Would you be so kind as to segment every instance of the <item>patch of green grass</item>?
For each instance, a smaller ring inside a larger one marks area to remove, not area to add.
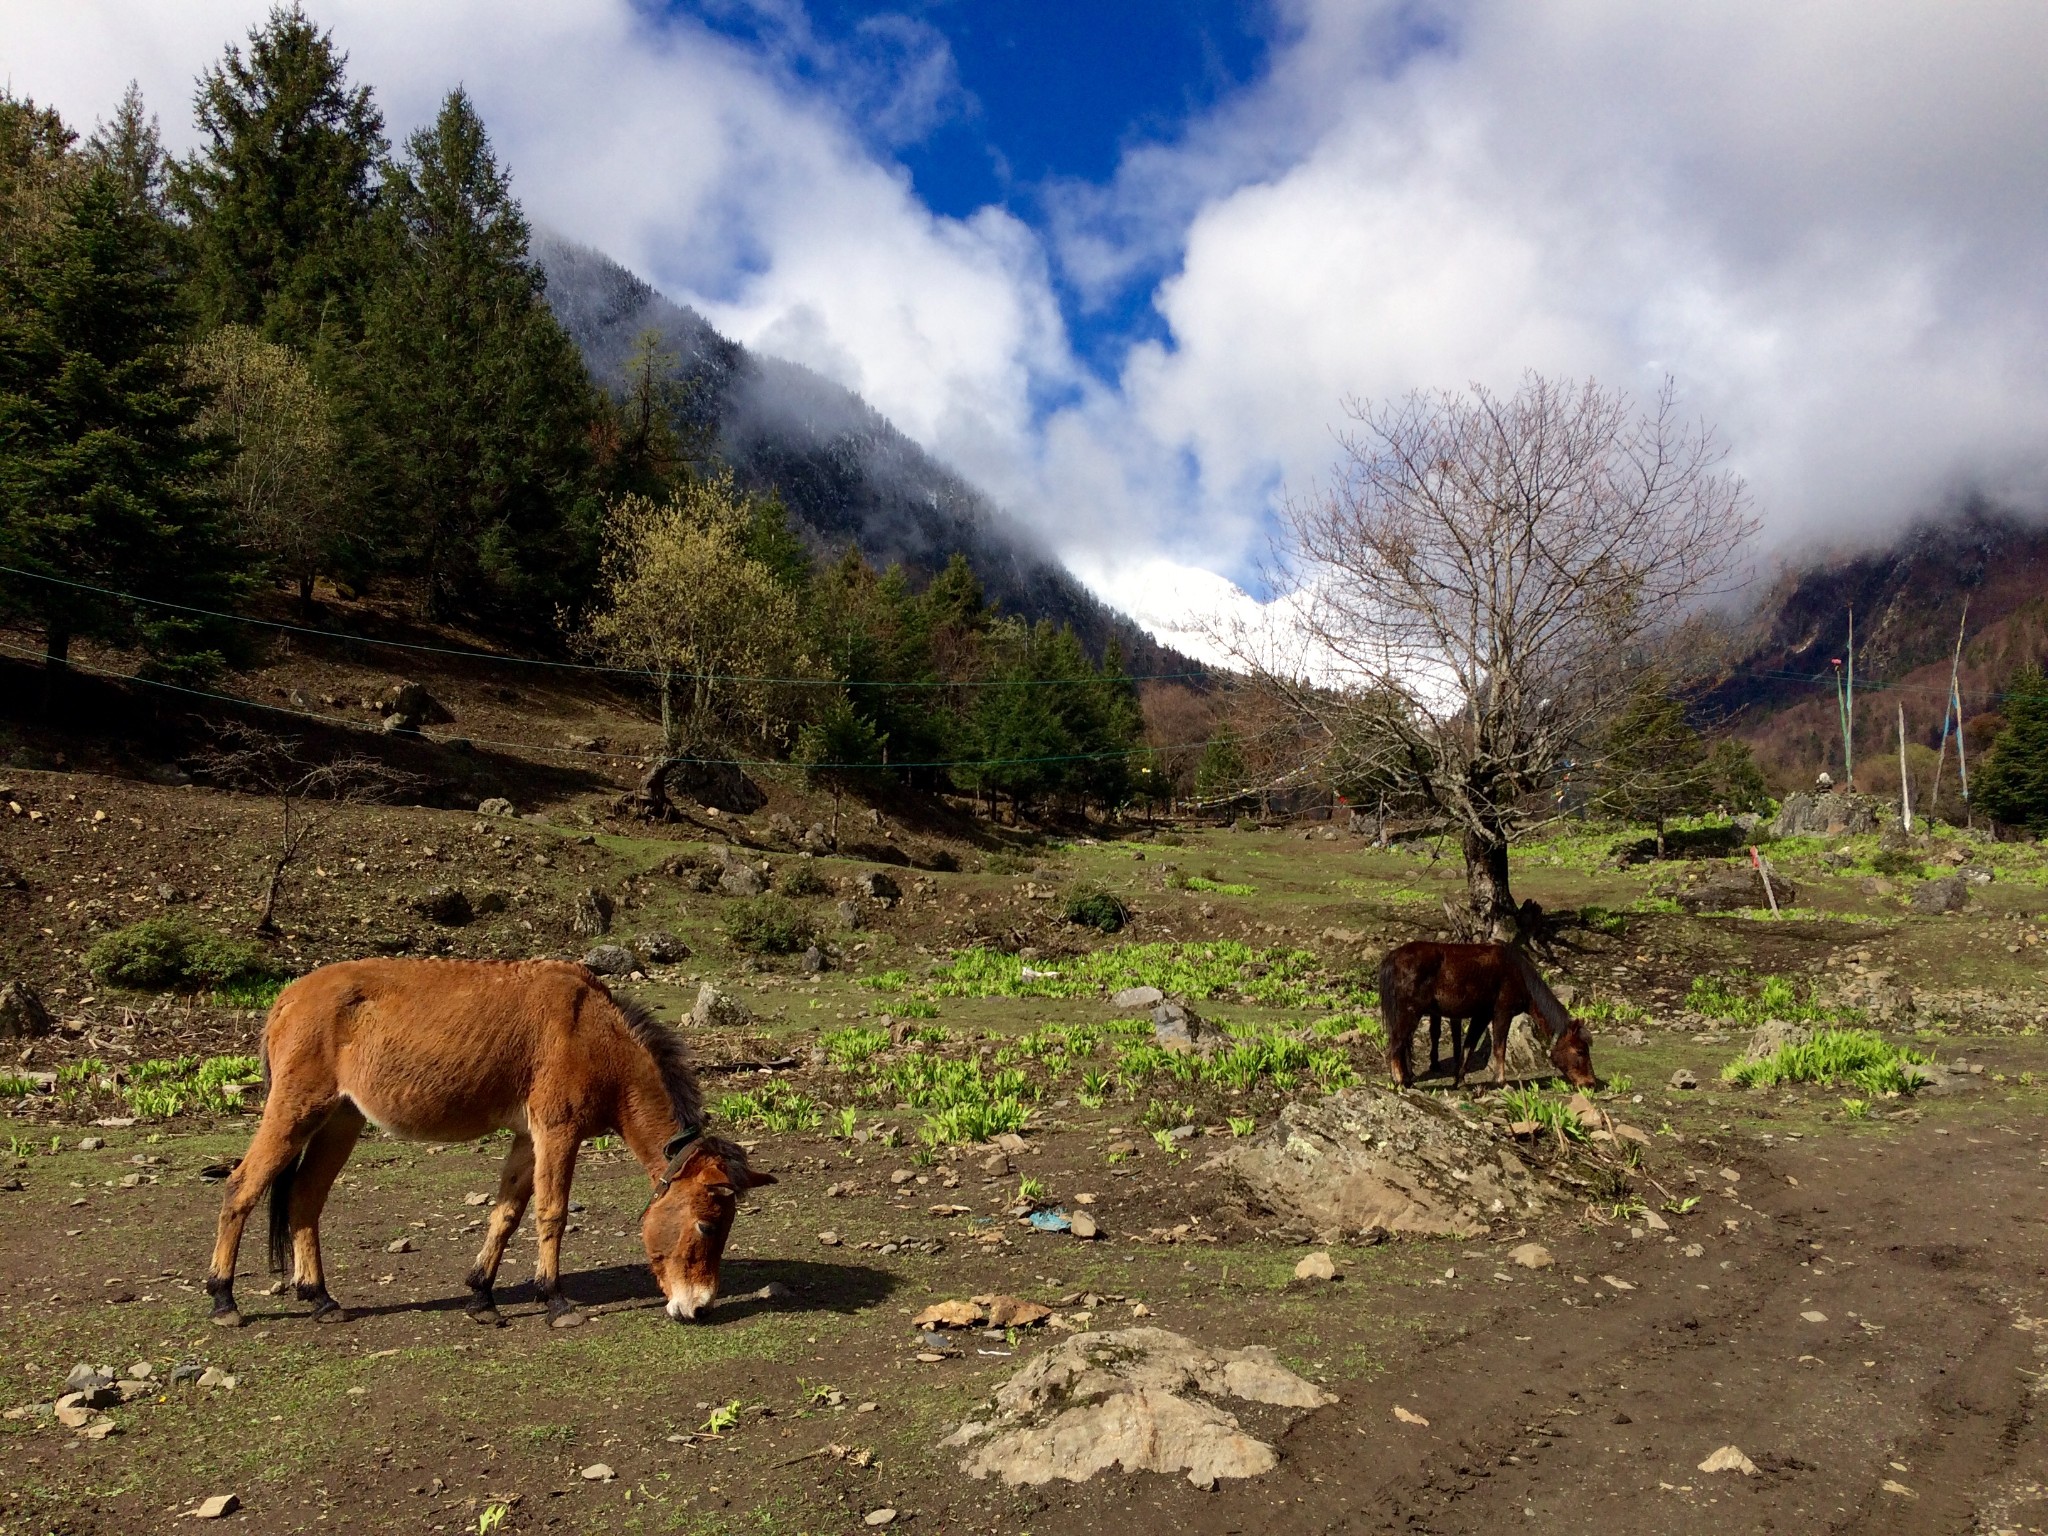
[[[1226,1119],[1232,1137],[1240,1139],[1249,1137],[1256,1133],[1257,1122],[1254,1117],[1247,1115],[1232,1115]]]
[[[251,942],[207,932],[180,918],[157,916],[103,935],[87,950],[87,971],[101,984],[137,990],[194,992],[251,986],[278,978],[283,970],[265,949]]]
[[[1851,1120],[1863,1120],[1869,1118],[1873,1107],[1868,1100],[1855,1097],[1845,1097],[1839,1101],[1845,1117]]]
[[[911,996],[901,1001],[894,1010],[897,1015],[911,1019],[929,1019],[939,1016],[939,1009],[929,1001]],[[943,1040],[944,1031],[934,1029],[921,1031],[905,1038],[917,1038],[933,1040]]]
[[[268,1010],[287,984],[286,978],[275,977],[266,979],[241,981],[218,989],[212,994],[212,1000],[216,1006],[241,1009]]]
[[[755,1090],[728,1095],[715,1106],[715,1113],[735,1129],[757,1128],[774,1134],[816,1130],[823,1124],[825,1105],[781,1080],[771,1080]]]
[[[1582,925],[1590,930],[1611,937],[1621,936],[1626,930],[1626,915],[1621,912],[1601,905],[1584,905],[1579,910],[1579,919]]]
[[[1503,1090],[1500,1098],[1512,1121],[1531,1122],[1567,1139],[1582,1140],[1585,1136],[1584,1128],[1563,1099],[1545,1094],[1538,1088],[1526,1086]]]
[[[27,1097],[35,1091],[36,1086],[33,1081],[25,1077],[10,1075],[0,1075],[0,1098],[18,1099]]]
[[[191,1109],[224,1113],[240,1107],[240,1096],[230,1091],[232,1085],[252,1083],[260,1078],[261,1066],[256,1056],[226,1055],[207,1058],[188,1057],[146,1060],[129,1069],[121,1094],[130,1112],[143,1119],[169,1119]]]
[[[103,1059],[93,1056],[60,1065],[56,1070],[57,1087],[61,1092],[85,1086],[107,1072],[107,1065]]]
[[[1019,996],[1073,997],[1148,985],[1174,995],[1206,1000],[1235,990],[1251,1000],[1275,1006],[1311,1006],[1318,1002],[1356,1006],[1352,989],[1313,984],[1320,967],[1316,956],[1306,950],[1256,949],[1237,941],[1116,945],[1070,959],[1057,972],[1022,975],[1027,966],[1018,956],[984,948],[969,949],[932,974],[928,987],[932,995],[966,997]]]
[[[1753,992],[1738,990],[1743,984],[1735,978],[1711,975],[1695,976],[1684,1003],[1689,1010],[1710,1018],[1754,1025],[1770,1020],[1790,1022],[1816,1022],[1853,1016],[1849,1010],[1829,1009],[1799,996],[1797,984],[1789,977],[1774,975],[1763,976]]]
[[[1723,1080],[1753,1087],[1770,1087],[1786,1083],[1851,1084],[1874,1096],[1911,1093],[1918,1079],[1906,1069],[1925,1062],[1927,1058],[1904,1048],[1894,1046],[1873,1031],[1857,1029],[1824,1029],[1805,1042],[1785,1045],[1763,1059],[1732,1062],[1721,1073]]]
[[[1190,891],[1240,897],[1256,895],[1256,887],[1250,884],[1222,880],[1212,874],[1178,877],[1172,883],[1178,888]]]
[[[1127,904],[1114,893],[1099,885],[1083,885],[1070,892],[1064,904],[1063,913],[1069,923],[1094,928],[1106,933],[1119,932],[1130,922],[1131,912]]]
[[[911,976],[908,971],[899,969],[881,972],[871,976],[857,978],[854,984],[863,988],[880,991],[891,991],[902,990],[911,984]]]
[[[766,894],[735,902],[725,915],[723,924],[728,944],[744,952],[764,954],[788,954],[804,950],[816,940],[816,929],[809,913],[795,903],[779,895]]]
[[[862,1065],[888,1048],[890,1041],[886,1031],[866,1026],[853,1026],[821,1034],[819,1044],[833,1063],[844,1070]]]

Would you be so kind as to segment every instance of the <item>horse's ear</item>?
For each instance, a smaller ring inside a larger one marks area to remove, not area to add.
[[[746,1187],[751,1188],[776,1184],[778,1180],[774,1174],[747,1168],[743,1174],[746,1183]]]

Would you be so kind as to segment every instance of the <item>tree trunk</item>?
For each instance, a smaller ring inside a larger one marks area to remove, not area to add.
[[[1656,856],[1660,862],[1666,857],[1665,832],[1665,819],[1661,814],[1657,817],[1656,826]]]
[[[1521,936],[1518,909],[1510,890],[1507,840],[1496,832],[1488,836],[1468,827],[1462,836],[1468,888],[1476,929],[1480,937],[1498,943],[1515,943]]]
[[[66,679],[69,673],[68,654],[71,636],[68,626],[53,622],[46,629],[45,668],[42,681],[40,708],[44,718],[53,718],[57,712]]]
[[[311,614],[314,610],[313,600],[316,575],[312,570],[306,570],[301,572],[298,578],[298,597],[300,607],[303,613]]]

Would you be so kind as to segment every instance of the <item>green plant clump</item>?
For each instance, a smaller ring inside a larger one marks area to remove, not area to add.
[[[728,1095],[716,1105],[716,1114],[736,1129],[758,1128],[773,1133],[798,1132],[818,1129],[824,1122],[825,1105],[782,1081],[772,1080],[755,1090]]]
[[[1117,933],[1129,923],[1131,915],[1128,905],[1114,893],[1100,886],[1083,885],[1069,894],[1064,907],[1064,916],[1068,922],[1097,929],[1106,933]]]
[[[1918,1084],[1918,1074],[1910,1070],[1928,1058],[1891,1044],[1872,1031],[1859,1029],[1822,1029],[1807,1041],[1783,1046],[1765,1058],[1732,1062],[1722,1072],[1723,1080],[1753,1087],[1770,1087],[1785,1083],[1806,1082],[1822,1084],[1850,1083],[1873,1096],[1909,1094]]]
[[[1846,1016],[1846,1011],[1827,1009],[1808,1000],[1802,1001],[1791,978],[1775,975],[1765,976],[1753,997],[1737,992],[1729,979],[1705,975],[1694,978],[1684,1006],[1702,1016],[1755,1025],[1771,1020],[1790,1022],[1815,1022]]]
[[[815,896],[828,892],[832,887],[817,870],[814,861],[807,859],[799,859],[789,866],[780,883],[780,889],[784,895],[792,897]]]
[[[833,1063],[843,1069],[850,1069],[864,1064],[889,1046],[889,1036],[885,1031],[868,1026],[854,1026],[821,1034],[819,1044]]]
[[[177,918],[157,916],[103,935],[87,950],[87,971],[101,984],[138,990],[191,992],[251,987],[279,978],[281,969],[267,951],[253,943],[209,933]]]
[[[816,928],[809,914],[801,907],[779,895],[767,894],[737,902],[725,917],[724,926],[728,942],[735,949],[756,954],[787,954],[803,951],[816,940]]]

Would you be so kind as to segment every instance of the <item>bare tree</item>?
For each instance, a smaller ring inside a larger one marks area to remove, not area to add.
[[[1740,580],[1740,549],[1757,526],[1742,483],[1725,470],[1711,431],[1680,422],[1669,383],[1641,415],[1626,394],[1529,375],[1509,399],[1475,385],[1466,393],[1418,392],[1393,405],[1346,404],[1351,423],[1331,488],[1289,507],[1281,553],[1293,626],[1278,648],[1241,627],[1230,638],[1237,655],[1308,717],[1346,768],[1411,801],[1462,838],[1474,932],[1505,942],[1521,937],[1522,919],[1510,892],[1508,847],[1577,754],[1588,751],[1646,663],[1696,605]]]
[[[256,930],[268,937],[278,932],[274,916],[289,868],[326,819],[314,804],[387,801],[417,790],[426,783],[423,777],[370,758],[352,755],[317,763],[301,755],[301,743],[234,722],[217,728],[215,743],[201,758],[199,769],[209,781],[226,787],[276,797],[280,810],[278,841],[272,852]]]

